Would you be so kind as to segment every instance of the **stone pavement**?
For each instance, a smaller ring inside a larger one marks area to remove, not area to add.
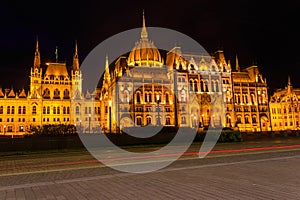
[[[204,158],[200,159],[191,158],[179,160],[167,167],[158,171],[144,174],[135,174],[119,172],[106,167],[96,162],[93,166],[89,165],[76,168],[67,168],[69,167],[43,171],[25,171],[7,175],[4,174],[0,176],[0,199],[26,199],[30,200],[41,199],[77,199],[81,200],[88,199],[300,199],[300,150],[295,149],[286,151],[262,152],[253,154],[243,154],[231,156],[230,155]]]

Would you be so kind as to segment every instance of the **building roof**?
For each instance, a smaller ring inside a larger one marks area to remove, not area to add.
[[[46,63],[47,67],[45,74],[47,76],[53,75],[56,76],[69,76],[66,65],[66,63]]]

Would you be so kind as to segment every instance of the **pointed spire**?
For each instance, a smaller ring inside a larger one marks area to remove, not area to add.
[[[148,39],[148,33],[147,33],[145,20],[144,9],[143,12],[143,22],[142,26],[141,39]]]
[[[38,41],[38,37],[37,35],[36,42],[36,46],[34,60],[34,68],[40,68],[40,55]]]
[[[73,71],[75,71],[79,70],[79,61],[78,54],[77,39],[75,42],[75,50],[73,58]]]
[[[238,57],[236,53],[236,71],[240,72],[240,66],[239,68]]]
[[[288,93],[291,93],[292,88],[291,79],[290,81],[290,76],[288,76],[288,83],[287,87]]]
[[[56,62],[58,62],[58,47],[56,46],[55,54],[56,58]]]
[[[108,55],[106,55],[105,70],[104,79],[110,81],[109,65],[108,59]]]

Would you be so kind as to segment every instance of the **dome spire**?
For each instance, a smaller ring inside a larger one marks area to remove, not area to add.
[[[287,87],[288,93],[291,93],[292,87],[290,76],[288,76],[288,83]]]
[[[36,38],[36,46],[34,60],[34,68],[40,68],[40,55],[38,41],[38,35]]]
[[[145,20],[144,9],[143,12],[143,22],[142,26],[141,39],[148,39],[148,33],[147,33]]]

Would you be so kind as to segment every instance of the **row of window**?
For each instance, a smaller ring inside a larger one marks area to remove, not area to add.
[[[7,117],[6,122],[14,122],[14,118],[8,118]],[[18,122],[25,122],[25,118],[18,118]],[[4,119],[0,118],[0,122],[3,122],[3,120]]]
[[[15,114],[15,106],[7,106],[6,110],[6,114]],[[18,114],[26,114],[26,106],[18,106]],[[2,106],[0,106],[0,114],[3,114],[4,112],[4,107]]]
[[[60,114],[60,108],[59,106],[57,107],[54,106],[52,109],[52,114]],[[65,114],[70,114],[70,107],[67,106],[67,107],[64,106],[62,110],[62,113]],[[50,114],[50,106],[44,106],[43,109],[43,114]]]
[[[281,113],[283,109],[283,112],[285,115],[288,111],[290,114],[293,110],[292,107],[286,108],[285,107],[282,109],[280,108],[272,108],[271,110],[273,115],[274,114],[281,114]],[[295,111],[296,113],[299,111],[298,107],[295,107],[294,109],[294,113]]]
[[[250,122],[250,116],[245,116],[244,121],[245,124],[249,124]],[[237,118],[236,122],[238,123],[242,123],[242,116],[237,116]],[[252,123],[257,123],[257,119],[256,116],[252,116]],[[230,123],[231,119],[232,118],[227,117],[227,123]]]
[[[2,127],[0,127],[0,132],[9,133],[15,131],[12,125],[8,125],[7,128],[5,125],[2,130]],[[24,126],[19,126],[18,129],[19,132],[24,132],[25,130]]]
[[[279,127],[282,127],[282,121],[281,123],[280,121],[278,125],[276,122],[272,125],[275,127],[277,127],[279,124]],[[289,126],[294,126],[294,124],[295,123],[291,122],[290,121]],[[299,121],[296,121],[295,125],[298,127],[299,125]],[[285,122],[284,125],[287,126],[288,126],[288,122]]]
[[[53,122],[60,122],[60,118],[53,118]],[[43,118],[43,122],[49,122],[50,121],[49,118]],[[66,122],[67,121],[68,122],[71,120],[68,118],[63,118],[63,121]]]

